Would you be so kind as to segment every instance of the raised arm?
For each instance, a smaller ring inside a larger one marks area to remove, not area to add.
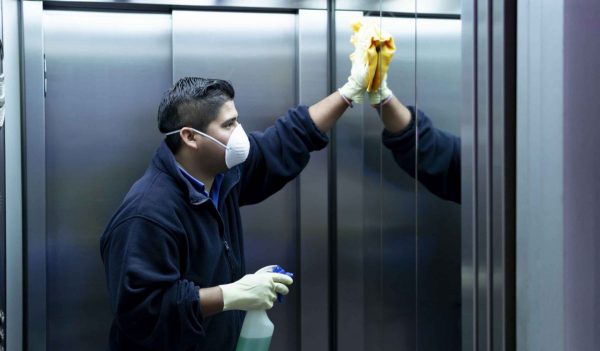
[[[339,92],[336,92],[309,107],[309,113],[310,117],[318,129],[323,133],[327,133],[333,126],[347,108],[348,104],[344,99]]]

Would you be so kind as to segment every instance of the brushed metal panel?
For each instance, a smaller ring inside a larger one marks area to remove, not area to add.
[[[0,346],[2,349],[6,347],[6,326],[5,322],[7,307],[6,300],[7,294],[7,275],[6,269],[7,265],[6,244],[6,214],[7,210],[6,205],[6,166],[5,157],[6,153],[5,144],[5,136],[6,130],[3,119],[0,129],[0,333],[1,331]],[[2,40],[2,55],[0,58],[0,72],[4,74],[4,47],[3,49],[4,40]],[[4,22],[2,9],[0,5],[0,38],[3,38],[3,24]],[[3,103],[3,114],[6,107]]]
[[[311,154],[311,160],[300,176],[299,194],[300,198],[300,290],[300,328],[301,350],[312,351],[329,351],[330,336],[329,313],[330,306],[329,299],[329,258],[328,227],[329,223],[328,212],[328,156],[329,148]],[[309,105],[327,96],[327,41],[327,12],[323,10],[300,10],[298,16],[298,57],[299,99],[300,103]]]
[[[142,175],[160,140],[156,124],[156,112],[162,93],[171,85],[171,20],[168,14],[153,14],[62,11],[45,11],[44,16],[44,44],[47,61],[48,90],[46,101],[46,134],[47,237],[47,349],[52,350],[106,350],[111,317],[103,269],[98,250],[98,240],[107,222],[134,181]]]
[[[247,131],[264,130],[297,101],[297,16],[292,14],[173,11],[173,81],[185,76],[213,77],[230,80],[236,90],[235,103],[242,123]],[[298,180],[291,182],[280,191],[262,203],[242,208],[244,224],[246,264],[249,272],[269,264],[278,264],[292,272],[300,272],[298,253],[298,244],[300,231],[298,213]],[[272,349],[284,349],[298,346],[299,295],[293,287],[284,304],[276,306],[268,315],[276,326],[272,342]]]
[[[443,14],[447,14],[457,15],[461,13],[461,0],[382,0],[378,1],[366,0],[336,0],[336,10],[351,10],[374,11],[378,11],[402,13],[414,13],[435,14],[439,15]]]
[[[463,5],[462,22],[462,58],[463,92],[462,96],[463,106],[463,116],[461,120],[461,224],[462,228],[461,243],[461,265],[462,315],[461,319],[462,337],[462,351],[475,350],[477,343],[477,327],[476,323],[477,299],[476,283],[477,279],[476,270],[476,255],[477,251],[475,231],[476,225],[476,191],[475,187],[476,173],[475,161],[476,157],[476,100],[475,96],[476,86],[476,45],[475,36],[477,32],[475,6],[474,1],[464,1]]]
[[[47,272],[46,261],[46,157],[45,147],[46,137],[45,130],[44,87],[43,35],[42,20],[42,2],[24,2],[21,9],[23,18],[23,40],[22,44],[24,56],[23,64],[24,76],[24,106],[23,127],[25,136],[24,163],[25,212],[26,214],[24,226],[25,241],[25,270],[26,268],[25,295],[26,311],[24,316],[25,334],[24,347],[35,350],[46,350],[47,289],[46,284]]]
[[[432,194],[423,186],[419,184],[418,191],[417,237],[418,257],[418,307],[417,346],[419,350],[459,350],[461,346],[461,224],[460,205],[438,198]],[[424,111],[432,120],[435,127],[459,136],[462,112],[461,67],[461,21],[453,19],[429,19],[417,18],[417,48],[416,57],[417,75],[416,80],[418,108]]]
[[[573,52],[566,52],[574,42],[568,41],[568,33],[575,28],[569,27],[566,1],[554,0],[550,1],[518,1],[518,27],[517,136],[517,207],[516,240],[517,249],[516,276],[518,309],[516,318],[517,350],[543,350],[558,349],[571,350],[568,338],[572,325],[567,327],[569,309],[564,306],[566,299],[570,297],[564,286],[574,277],[569,275],[567,257],[568,242],[565,237],[568,221],[565,217],[566,206],[570,204],[564,194],[565,188],[572,179],[565,180],[568,152],[565,145],[569,124],[565,120],[578,110],[569,109],[566,100],[573,92],[568,90],[568,81],[565,77],[569,57]]]
[[[376,111],[366,104],[347,111],[337,127],[337,141],[338,207],[338,317],[338,350],[383,350],[414,349],[416,342],[416,328],[415,193],[415,181],[397,166],[390,152],[381,145],[382,126]],[[382,18],[381,23],[394,37],[398,50],[388,73],[388,85],[405,104],[414,105],[415,59],[415,20],[410,18]],[[338,86],[344,83],[350,70],[348,56],[352,50],[350,42],[350,23],[361,17],[362,13],[338,11],[336,18],[336,68]]]
[[[242,8],[246,7],[253,8],[286,9],[327,9],[327,0],[49,0],[53,3],[65,3],[67,6],[70,3],[77,3],[78,7],[82,4],[92,7],[100,5],[143,5],[154,5],[173,7],[219,7]]]
[[[491,284],[492,306],[491,316],[492,348],[496,350],[514,350],[516,346],[516,337],[515,316],[516,312],[515,289],[515,259],[516,249],[515,245],[516,191],[516,34],[516,2],[495,1],[492,8],[492,31],[490,38],[492,45],[492,83],[492,98],[493,104],[490,119],[490,124],[492,137],[490,142],[492,154],[491,167],[491,181],[493,186],[491,190],[492,211],[490,215],[492,219],[491,227],[492,233],[491,270],[492,280]]]
[[[3,20],[3,28],[4,58],[3,67],[6,79],[6,117],[5,121],[6,177],[6,230],[8,234],[6,238],[6,270],[7,276],[6,285],[7,289],[6,296],[6,350],[23,350],[23,309],[25,298],[23,294],[23,265],[24,261],[23,238],[23,206],[22,147],[22,130],[21,67],[20,36],[22,32],[19,29],[21,25],[19,16],[21,4],[16,0],[2,2]]]
[[[366,306],[364,281],[365,277],[364,267],[365,261],[363,244],[364,234],[364,190],[363,186],[364,138],[363,120],[366,109],[364,105],[355,105],[354,109],[348,109],[336,125],[336,158],[337,188],[337,258],[337,308],[337,350],[364,350],[366,319],[365,312]],[[336,86],[339,87],[346,82],[351,66],[348,56],[354,49],[349,41],[352,32],[350,24],[363,17],[361,12],[353,12],[335,11],[335,67]]]
[[[6,130],[3,119],[0,129],[0,286],[0,330],[1,334],[0,341],[0,346],[3,350],[6,346],[6,323],[5,323],[7,307],[7,276],[6,272],[7,262],[6,247],[7,243],[6,238],[6,215],[7,211],[6,204],[6,160],[5,137]],[[4,50],[3,25],[4,21],[2,8],[0,5],[0,38],[2,38],[2,54],[0,58],[0,73],[4,73]],[[6,107],[3,103],[3,114]],[[3,79],[5,82],[5,75]]]
[[[381,237],[382,293],[381,320],[382,337],[381,349],[390,351],[399,349],[414,350],[417,346],[417,324],[419,316],[417,307],[417,250],[416,233],[417,197],[415,180],[398,167],[390,151],[383,146],[381,157]],[[383,17],[380,24],[393,35],[397,48],[393,61],[388,72],[388,85],[398,99],[406,105],[415,105],[419,87],[415,86],[417,70],[416,51],[417,47],[414,18],[403,18]],[[378,128],[373,130],[374,136],[381,146],[381,122],[377,120]]]
[[[488,1],[478,1],[476,10],[478,31],[475,39],[477,44],[477,71],[476,82],[477,86],[476,97],[477,101],[476,114],[476,139],[475,144],[477,151],[475,162],[476,168],[476,211],[475,215],[476,221],[476,241],[477,249],[476,253],[477,267],[477,340],[476,349],[481,350],[491,350],[491,326],[490,321],[492,304],[491,297],[491,220],[490,216],[491,176],[490,158],[491,154],[490,145],[490,116],[492,104],[490,91],[491,87],[490,74],[492,67],[489,56],[491,43],[489,39],[489,19],[492,4]]]

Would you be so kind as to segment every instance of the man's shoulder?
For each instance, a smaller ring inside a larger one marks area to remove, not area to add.
[[[161,221],[172,216],[173,212],[184,204],[182,190],[178,187],[176,182],[168,175],[162,172],[147,172],[143,176],[134,183],[125,197],[123,202],[115,216],[121,221],[134,217],[153,219]]]

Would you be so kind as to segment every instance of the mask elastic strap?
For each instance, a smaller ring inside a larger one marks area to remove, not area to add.
[[[228,147],[226,145],[219,141],[215,138],[205,133],[199,131],[193,128],[189,127],[185,127],[195,132],[196,133],[208,138],[220,145],[222,147],[226,149],[228,149]],[[177,130],[166,133],[163,135],[167,136],[178,133],[185,128],[182,128]]]

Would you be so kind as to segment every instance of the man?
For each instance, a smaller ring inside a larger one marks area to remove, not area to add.
[[[263,133],[245,133],[240,123],[234,101],[234,89],[229,83],[218,79],[182,78],[164,96],[158,111],[158,128],[166,137],[157,150],[147,171],[132,187],[101,237],[101,249],[114,318],[110,334],[110,350],[233,350],[239,335],[244,311],[271,308],[277,293],[286,294],[292,279],[285,275],[272,273],[269,266],[254,274],[245,274],[243,231],[239,207],[260,202],[276,192],[298,175],[308,162],[310,152],[324,148],[328,142],[327,133],[353,100],[360,101],[365,91],[366,65],[361,54],[354,56],[352,71],[347,83],[336,92],[310,107],[300,106],[291,109]]]

